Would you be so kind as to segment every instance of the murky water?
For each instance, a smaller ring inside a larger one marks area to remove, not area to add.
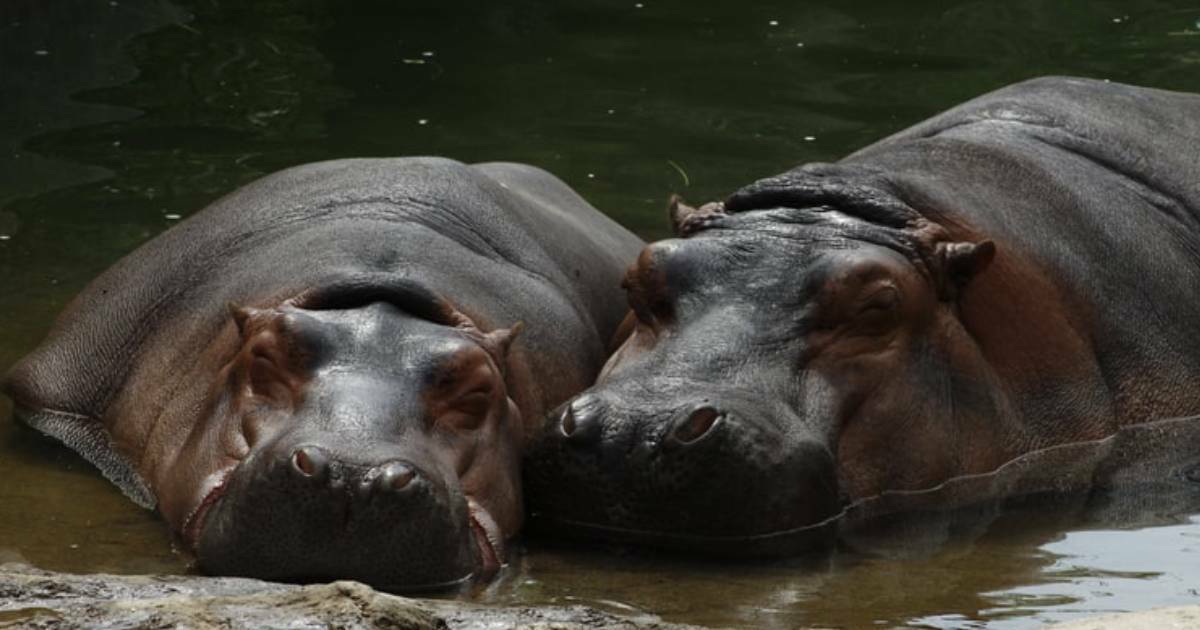
[[[1073,74],[1200,92],[1200,5],[1160,1],[787,2],[527,1],[476,3],[449,1],[300,1],[7,0],[0,4],[0,370],[34,346],[67,299],[110,263],[210,200],[258,176],[297,163],[346,156],[436,154],[471,161],[504,159],[534,163],[559,175],[596,205],[649,239],[664,235],[663,200],[674,191],[700,202],[803,161],[830,160],[979,93],[1023,78],[1046,74]],[[578,602],[702,623],[786,627],[802,623],[855,627],[881,625],[1021,627],[1090,613],[1200,602],[1200,523],[1192,494],[1172,486],[1109,497],[1054,500],[931,517],[919,526],[902,523],[824,556],[769,565],[693,564],[610,549],[572,549],[534,541],[499,582],[473,596],[495,602]],[[0,560],[22,559],[51,569],[126,572],[185,570],[155,515],[140,511],[73,454],[11,423],[6,399],[0,410]]]

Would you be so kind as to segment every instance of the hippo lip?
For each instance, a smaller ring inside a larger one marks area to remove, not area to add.
[[[482,565],[478,577],[485,580],[496,573],[502,565],[505,555],[504,540],[495,521],[487,511],[473,499],[468,496],[469,525],[479,551]]]
[[[185,520],[182,532],[184,539],[192,549],[196,549],[199,543],[200,534],[205,524],[206,519],[212,508],[224,495],[228,488],[228,483],[233,467],[219,474],[216,482]]]

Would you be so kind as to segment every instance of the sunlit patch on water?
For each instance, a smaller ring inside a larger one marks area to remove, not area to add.
[[[1194,516],[1179,525],[1119,530],[1078,531],[1066,533],[1061,539],[1043,545],[1040,549],[1058,558],[1039,575],[1043,582],[986,594],[996,605],[993,609],[982,611],[982,615],[1000,620],[1011,617],[1033,618],[1040,622],[1056,622],[1101,614],[1171,606],[1200,604],[1200,517]]]

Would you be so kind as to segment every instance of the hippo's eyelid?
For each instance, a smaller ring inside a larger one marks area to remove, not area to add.
[[[491,392],[473,392],[455,399],[436,419],[434,424],[453,432],[471,432],[484,425],[491,409]]]
[[[874,309],[890,309],[898,304],[900,300],[900,294],[898,289],[890,283],[870,293],[862,302],[858,312],[863,312]]]
[[[655,324],[655,318],[649,302],[643,288],[639,284],[633,287],[627,288],[627,302],[637,321],[645,325],[653,327]]]
[[[482,401],[489,402],[494,392],[494,387],[481,387],[472,390],[461,395],[456,398],[453,404],[455,406],[460,406],[465,403],[474,403],[478,401]]]
[[[487,380],[458,395],[455,399],[462,399],[477,395],[481,395],[490,397],[495,389],[495,384],[491,380]]]

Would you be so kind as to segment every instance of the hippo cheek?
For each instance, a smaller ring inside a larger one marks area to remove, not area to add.
[[[454,483],[447,484],[434,466],[419,466],[402,458],[382,458],[372,463],[347,462],[319,445],[303,444],[278,452],[255,452],[207,502],[207,508],[197,517],[195,547],[199,568],[211,574],[248,576],[285,581],[317,581],[355,579],[387,590],[416,591],[449,587],[469,579],[494,562],[487,554],[499,554],[488,537],[491,526],[486,513],[476,513]]]
[[[600,538],[722,556],[753,557],[792,553],[830,544],[831,521],[840,511],[833,460],[828,448],[816,440],[796,439],[733,413],[703,405],[674,413],[672,419],[650,422],[597,411],[605,406],[585,396],[563,410],[528,459],[526,485],[535,528],[570,537]]]

